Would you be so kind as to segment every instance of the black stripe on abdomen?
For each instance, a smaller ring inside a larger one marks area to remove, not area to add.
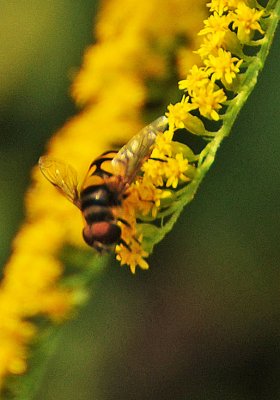
[[[100,206],[96,205],[88,205],[83,211],[83,215],[88,224],[92,224],[92,223],[105,221],[109,222],[114,220],[114,217],[109,207]]]
[[[88,187],[83,190],[82,191],[80,195],[81,203],[81,207],[82,211],[86,209],[87,207],[92,206],[107,206],[107,207],[111,205],[111,200],[110,202],[111,195],[108,189],[105,185],[93,185]]]

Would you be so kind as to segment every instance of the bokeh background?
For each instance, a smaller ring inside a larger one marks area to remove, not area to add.
[[[252,95],[240,115],[231,135],[222,145],[215,163],[202,185],[195,199],[182,214],[174,229],[156,249],[150,260],[150,271],[140,271],[134,276],[115,263],[97,276],[92,289],[92,299],[75,320],[66,324],[63,328],[59,348],[49,362],[49,367],[37,399],[48,400],[174,399],[209,400],[275,400],[280,398],[280,331],[279,284],[280,170],[279,166],[280,138],[279,36],[278,32],[266,66]],[[2,0],[0,19],[0,117],[1,122],[0,145],[0,230],[1,240],[0,259],[3,266],[10,252],[10,243],[24,217],[23,196],[29,181],[30,168],[37,162],[47,140],[76,111],[68,94],[71,78],[79,66],[84,49],[92,40],[92,24],[98,4],[93,0],[76,1],[72,0],[47,1],[31,0],[27,2]]]

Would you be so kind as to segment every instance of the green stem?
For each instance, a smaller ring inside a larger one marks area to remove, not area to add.
[[[269,0],[269,1],[266,7],[266,10],[276,9],[279,5],[277,5],[278,0]],[[279,19],[279,15],[278,13],[278,17]]]

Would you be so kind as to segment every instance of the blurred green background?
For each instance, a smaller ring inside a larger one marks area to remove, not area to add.
[[[64,326],[59,349],[49,363],[49,369],[37,398],[43,400],[177,399],[206,400],[275,400],[280,398],[279,281],[280,170],[279,166],[280,138],[279,31],[269,58],[255,90],[241,113],[230,137],[223,143],[214,165],[202,185],[193,203],[188,206],[173,230],[157,248],[150,259],[151,269],[147,272],[139,271],[135,276],[115,264],[98,276],[93,288],[92,299],[77,319]],[[61,0],[57,2],[33,0],[27,2],[2,0],[0,22],[0,110],[1,116],[0,197],[1,265],[5,263],[10,251],[10,243],[23,218],[23,195],[29,181],[30,168],[36,163],[49,136],[76,112],[68,94],[71,77],[80,64],[84,49],[92,40],[92,21],[96,12],[97,2],[88,0],[81,1]]]

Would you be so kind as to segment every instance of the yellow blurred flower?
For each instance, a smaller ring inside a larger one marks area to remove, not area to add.
[[[79,114],[66,123],[51,139],[47,146],[47,154],[70,164],[77,170],[78,180],[82,181],[90,164],[98,155],[116,145],[124,143],[143,126],[142,113],[148,102],[150,94],[147,83],[152,81],[168,79],[170,63],[167,54],[178,55],[178,69],[182,66],[181,62],[182,46],[177,44],[175,37],[184,38],[184,42],[191,45],[187,48],[193,50],[198,41],[195,34],[201,27],[206,11],[202,6],[204,0],[194,2],[183,0],[172,0],[165,2],[158,0],[145,1],[127,0],[103,0],[97,23],[95,37],[97,42],[88,48],[85,54],[82,67],[75,78],[72,87],[72,94],[77,104],[83,107]],[[36,166],[32,173],[32,184],[26,195],[26,220],[19,231],[13,243],[13,252],[5,267],[0,289],[0,389],[6,375],[23,373],[26,369],[27,347],[36,333],[35,323],[26,322],[29,317],[45,316],[54,321],[61,321],[70,313],[79,297],[74,288],[70,289],[59,284],[64,276],[64,267],[60,259],[61,250],[68,244],[86,249],[81,234],[83,223],[80,211],[74,207],[44,180]],[[141,182],[135,184],[135,189],[131,189],[131,196],[124,205],[123,212],[129,211],[128,226],[122,224],[122,233],[124,238],[129,241],[129,248],[121,244],[115,251],[122,265],[127,264],[134,273],[137,265],[144,269],[149,268],[144,258],[149,254],[142,248],[141,238],[136,229],[136,212],[155,216],[160,202],[162,190],[153,186],[143,179],[142,185],[142,199],[136,191]],[[168,154],[168,143],[161,145]],[[138,200],[137,210],[132,208]]]

